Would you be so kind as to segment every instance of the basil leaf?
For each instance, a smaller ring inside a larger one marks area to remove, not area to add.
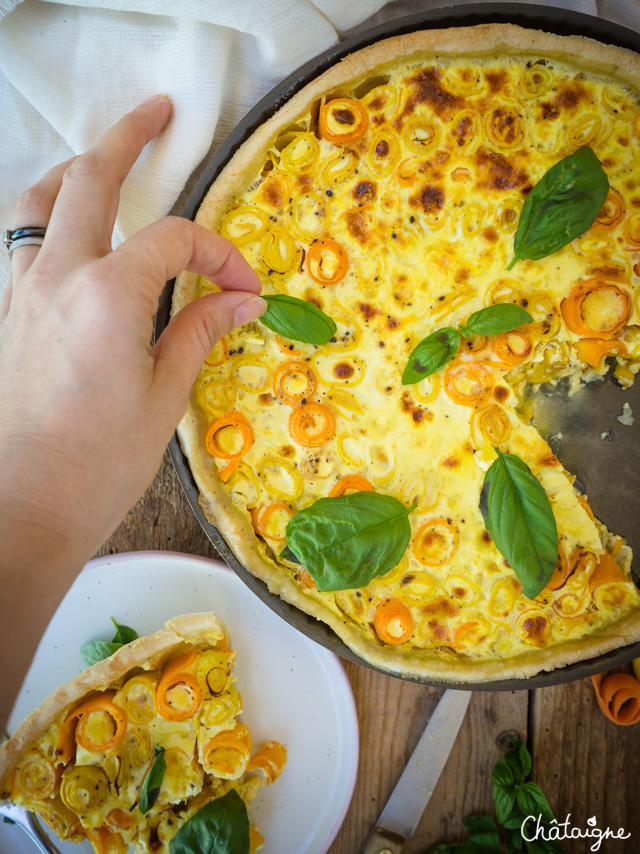
[[[518,806],[526,816],[531,815],[537,817],[538,813],[537,801],[533,797],[530,791],[524,785],[517,793],[516,798]]]
[[[516,796],[515,791],[509,791],[502,787],[493,785],[493,794],[494,806],[498,821],[504,824],[511,814],[515,802]]]
[[[337,330],[336,323],[320,309],[312,303],[284,294],[277,294],[262,297],[268,302],[268,307],[265,313],[260,317],[260,321],[271,330],[291,340],[318,345],[324,345],[334,336]]]
[[[520,831],[523,823],[528,814],[525,813],[515,804],[510,814],[501,822],[505,828],[516,830]]]
[[[137,632],[128,626],[118,624],[115,619],[111,616],[111,620],[116,628],[116,633],[112,640],[112,642],[125,645],[138,638]]]
[[[166,767],[166,762],[164,756],[164,748],[156,744],[154,750],[154,761],[143,783],[140,795],[139,808],[140,812],[144,814],[155,804],[158,798]]]
[[[517,755],[522,769],[523,777],[528,777],[532,770],[532,760],[524,742],[514,739],[514,749],[517,750]]]
[[[506,832],[507,848],[508,854],[516,854],[523,849],[524,841],[521,832],[521,827],[516,830],[507,830]]]
[[[451,327],[445,327],[440,329],[423,339],[410,354],[408,362],[403,372],[402,381],[404,385],[416,383],[434,373],[450,361],[458,351],[460,343],[460,331]]]
[[[480,506],[486,527],[497,548],[513,569],[527,596],[532,599],[540,593],[550,579],[558,559],[558,538],[556,521],[548,498],[541,484],[520,457],[497,450],[498,457],[486,473],[481,495]]]
[[[532,782],[527,782],[524,787],[528,794],[535,803],[538,811],[542,817],[543,822],[548,823],[554,820],[554,815],[546,798],[546,797],[538,786]]]
[[[463,820],[463,824],[467,829],[469,833],[469,842],[479,846],[484,846],[494,851],[498,851],[500,846],[498,830],[494,820],[490,816],[478,815],[476,816],[471,816]]]
[[[591,147],[583,147],[562,159],[547,171],[526,198],[520,217],[514,244],[514,256],[506,270],[511,269],[518,260],[523,258],[537,260],[552,254],[586,231],[592,224],[604,204],[609,188],[609,182],[600,162]]]
[[[123,646],[138,638],[137,633],[128,626],[120,625],[116,622],[115,618],[111,617],[111,620],[116,628],[116,633],[111,642],[99,641],[91,641],[82,645],[80,651],[81,656],[87,665],[91,666],[109,657]]]
[[[288,546],[284,546],[286,547],[279,553],[279,557],[287,560],[293,563],[300,564],[301,562]]]
[[[384,574],[400,562],[409,543],[411,532],[408,515],[415,507],[408,508],[394,497],[374,492],[358,492],[349,495],[319,499],[293,516],[287,524],[286,537],[288,547],[313,578],[319,591],[324,592],[364,587],[375,577]]]
[[[460,331],[465,337],[478,336],[489,336],[511,331],[521,325],[533,320],[532,316],[522,307],[511,303],[504,303],[489,306],[474,313],[469,317],[466,324],[460,326]]]
[[[498,760],[495,765],[492,774],[492,782],[493,786],[497,786],[509,789],[515,786],[516,782],[516,778],[513,770],[505,760]]]
[[[113,654],[125,644],[100,641],[90,641],[83,644],[80,649],[80,653],[83,660],[89,667],[113,655]]]
[[[249,854],[250,849],[249,834],[249,821],[245,804],[233,788],[227,794],[208,803],[197,812],[181,827],[169,846],[170,854]]]

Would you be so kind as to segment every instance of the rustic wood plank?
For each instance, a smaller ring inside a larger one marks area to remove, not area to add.
[[[608,854],[626,854],[640,850],[640,812],[637,807],[637,781],[640,774],[640,726],[618,726],[606,719],[597,706],[591,680],[582,680],[533,692],[531,723],[533,734],[533,778],[545,793],[558,821],[562,822],[570,813],[572,827],[587,829],[587,820],[595,815],[599,829],[609,828],[616,833],[620,827],[632,835],[628,840],[610,839],[602,842],[600,849]],[[586,854],[595,840],[562,841],[563,851],[567,854]]]
[[[442,693],[441,689],[421,686],[384,676],[348,663],[347,670],[354,691],[360,724],[361,753],[358,777],[352,803],[344,823],[330,850],[330,854],[352,854],[360,850],[373,827]],[[509,745],[503,734],[509,732],[527,739],[527,692],[503,692],[499,693],[476,693],[472,698],[467,715],[443,773],[414,836],[405,845],[404,854],[422,854],[440,841],[461,841],[465,836],[462,819],[475,813],[492,813],[491,773],[495,762]]]
[[[116,553],[146,549],[155,549],[196,554],[219,560],[219,555],[205,534],[188,504],[167,453],[154,480],[143,497],[134,505],[118,528],[96,553],[96,557]]]

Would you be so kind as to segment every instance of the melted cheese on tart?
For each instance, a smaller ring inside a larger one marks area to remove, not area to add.
[[[123,853],[131,848],[138,852],[166,852],[180,827],[204,805],[234,788],[245,802],[253,798],[264,781],[273,782],[284,766],[286,752],[283,746],[271,741],[255,754],[247,727],[237,720],[243,709],[233,672],[234,654],[221,636],[213,649],[191,647],[185,654],[173,655],[159,667],[143,662],[107,690],[90,696],[91,706],[78,716],[87,703],[75,704],[58,717],[17,762],[10,778],[10,799],[43,817],[63,839],[79,842],[88,837],[98,854]],[[139,809],[141,790],[154,761],[155,746],[163,747],[166,767],[156,802],[144,815]],[[251,828],[251,852],[257,850],[262,839],[256,828]],[[118,738],[118,719],[124,720],[124,733]]]
[[[256,536],[264,562],[299,581],[300,592],[340,619],[356,625],[377,645],[374,617],[378,604],[392,597],[408,606],[414,628],[402,648],[454,652],[471,659],[501,659],[589,635],[640,607],[640,596],[629,576],[629,550],[602,528],[548,446],[519,410],[527,384],[594,377],[606,371],[605,355],[615,355],[617,379],[628,386],[640,366],[638,297],[640,228],[640,97],[617,80],[539,56],[415,58],[390,64],[314,104],[273,140],[259,167],[216,222],[219,232],[233,241],[262,278],[265,293],[286,293],[314,303],[336,321],[339,331],[325,347],[284,340],[257,323],[231,333],[212,351],[194,386],[193,403],[203,441],[211,424],[231,410],[243,414],[256,439],[224,485]],[[419,506],[411,515],[412,540],[400,565],[362,589],[320,594],[300,569],[279,557],[289,516],[332,492],[343,477],[363,476],[372,488]],[[487,534],[478,505],[484,474],[496,455],[495,447],[521,456],[546,489],[558,524],[561,560],[553,580],[535,600],[529,600]],[[539,261],[521,260],[507,273],[522,205],[530,190],[556,161],[586,144],[593,148],[609,177],[611,192],[592,228],[565,248]],[[463,342],[458,356],[445,369],[415,385],[402,386],[401,376],[410,352],[423,337],[444,326],[456,326],[479,308],[509,301],[526,307],[534,321],[509,334]],[[240,445],[236,427],[227,425],[218,430],[211,464],[220,472]],[[594,572],[606,545],[628,573],[613,577]],[[358,109],[337,101],[319,134],[317,116],[337,97],[356,99]],[[368,118],[367,130],[354,140],[350,127]],[[197,296],[214,288],[201,278]]]

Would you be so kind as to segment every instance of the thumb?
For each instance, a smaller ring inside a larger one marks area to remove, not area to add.
[[[189,392],[198,371],[216,342],[234,328],[253,321],[263,314],[267,307],[266,301],[252,293],[244,291],[223,291],[203,297],[182,308],[174,317],[161,335],[152,352],[154,363],[154,385],[166,404],[170,401],[180,408],[176,419],[181,418],[185,411]]]

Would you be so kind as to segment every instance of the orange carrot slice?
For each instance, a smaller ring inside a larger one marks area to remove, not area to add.
[[[596,277],[579,282],[561,303],[561,312],[567,326],[573,332],[581,337],[607,339],[611,338],[623,327],[630,317],[631,306],[628,294],[613,282]],[[588,325],[591,320],[585,316],[589,304],[587,301],[595,303],[592,315],[605,318],[598,328]]]
[[[334,99],[322,105],[320,109],[318,129],[321,137],[334,144],[350,143],[359,140],[366,132],[369,125],[369,116],[367,110],[360,102],[350,98],[344,97]]]
[[[325,404],[313,403],[302,404],[294,409],[289,420],[289,431],[293,438],[301,444],[310,447],[318,447],[335,436],[336,420],[332,409]]]
[[[377,606],[374,617],[374,628],[380,640],[387,644],[398,645],[406,642],[410,637],[413,631],[413,619],[407,606],[399,600],[394,598],[387,598]]]
[[[338,480],[329,493],[329,497],[339,497],[350,491],[362,491],[375,492],[374,487],[365,478],[360,475],[347,475]]]
[[[346,250],[334,240],[329,238],[324,238],[311,244],[306,255],[307,270],[311,278],[318,283],[324,285],[335,285],[343,279],[349,268],[348,256]]]
[[[193,649],[188,652],[167,663],[164,668],[156,690],[155,702],[157,713],[166,721],[181,721],[186,720],[194,716],[202,704],[202,696],[200,688],[195,677],[185,671],[196,660],[196,651]]]
[[[205,443],[207,450],[212,456],[231,461],[219,473],[220,480],[226,481],[237,467],[241,459],[250,449],[254,440],[252,428],[244,415],[236,411],[231,411],[212,422],[206,434]],[[239,431],[241,442],[240,449],[231,451],[220,447],[216,440],[216,434],[225,427],[234,427]]]
[[[282,364],[274,371],[272,384],[275,395],[285,403],[293,405],[300,403],[303,399],[310,398],[315,392],[317,385],[317,377],[312,368],[306,363],[294,360],[290,360]],[[287,381],[294,377],[299,378],[303,384],[298,391],[292,391],[291,388],[287,389]]]
[[[591,677],[599,707],[605,716],[614,723],[621,725],[631,725],[640,722],[640,682],[631,674],[615,672],[609,675],[599,674]]]

